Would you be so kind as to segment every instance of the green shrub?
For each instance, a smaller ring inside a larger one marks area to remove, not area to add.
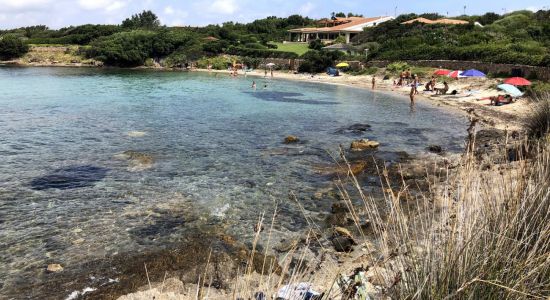
[[[228,67],[232,62],[230,58],[222,56],[218,56],[216,57],[206,57],[202,58],[197,61],[197,66],[202,69],[207,69],[209,65],[215,70],[224,70],[228,68]]]
[[[11,35],[0,36],[0,59],[5,60],[16,58],[20,57],[27,53],[29,49],[28,45],[24,43],[21,39],[15,36]]]
[[[390,64],[386,67],[386,71],[392,74],[397,74],[402,72],[406,70],[411,68],[408,63],[397,61],[399,62],[394,62]]]
[[[137,30],[138,31],[124,32],[118,33],[108,37],[101,38],[92,43],[92,48],[88,51],[88,55],[102,61],[108,65],[123,66],[136,66],[143,65],[146,59],[153,55],[153,41],[156,34],[154,32]]]
[[[247,67],[251,67],[255,69],[258,68],[263,61],[263,60],[259,58],[249,57],[242,57],[241,59],[242,63],[246,65]]]
[[[230,46],[225,53],[233,55],[250,57],[261,58],[276,58],[293,59],[298,58],[298,54],[291,52],[287,52],[271,50],[263,49],[254,49],[246,48],[242,47]]]
[[[155,66],[155,61],[151,58],[147,58],[144,63],[144,66],[148,67],[152,67]]]
[[[373,75],[377,73],[379,69],[375,67],[368,67],[362,70],[357,71],[353,71],[346,73],[354,76],[363,75]]]
[[[323,47],[325,47],[324,43],[320,40],[319,39],[315,39],[315,40],[310,41],[308,47],[309,49],[321,51]]]
[[[335,62],[344,56],[343,52],[335,51],[320,51],[310,50],[300,57],[305,60],[299,67],[298,71],[306,73],[318,73],[323,72],[329,67],[334,66]]]

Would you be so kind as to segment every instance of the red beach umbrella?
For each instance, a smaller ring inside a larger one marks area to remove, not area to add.
[[[509,78],[504,81],[505,84],[508,84],[516,86],[527,86],[531,85],[531,82],[524,78],[520,77],[511,77],[513,78]]]
[[[444,69],[439,69],[434,72],[434,75],[440,76],[444,76],[448,75],[451,71]]]
[[[459,78],[459,77],[462,72],[463,71],[458,70],[457,71],[453,71],[448,74],[449,77],[454,78]]]

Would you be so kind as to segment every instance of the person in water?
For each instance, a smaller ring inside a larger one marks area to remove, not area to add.
[[[415,93],[415,86],[412,86],[411,88],[410,95],[411,105],[415,104],[414,103]]]
[[[252,89],[256,89],[256,85],[257,86],[255,81],[253,81],[252,85]]]
[[[372,80],[372,89],[374,90],[375,89],[376,79],[373,75]]]

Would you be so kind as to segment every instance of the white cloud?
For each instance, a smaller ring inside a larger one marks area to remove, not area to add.
[[[313,11],[315,9],[315,5],[312,3],[310,2],[308,2],[304,4],[299,8],[299,10],[302,15],[306,15]]]
[[[175,13],[175,10],[170,6],[166,6],[164,9],[164,13],[167,15],[171,15]]]
[[[41,10],[53,2],[53,0],[0,0],[0,12],[14,12],[28,11]]]
[[[210,5],[209,10],[214,13],[225,14],[229,15],[234,13],[239,9],[238,4],[234,1],[236,0],[216,0]]]
[[[103,10],[107,12],[110,12],[122,9],[123,8],[128,4],[126,1],[122,1],[100,0],[78,0],[78,5],[79,3],[80,7],[86,10]]]

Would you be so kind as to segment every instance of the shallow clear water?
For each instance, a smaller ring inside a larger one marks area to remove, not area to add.
[[[302,224],[300,212],[287,203],[289,190],[310,194],[331,181],[314,172],[313,166],[332,162],[327,152],[336,152],[339,144],[348,145],[356,136],[340,133],[339,129],[357,123],[369,123],[373,129],[361,136],[380,141],[382,150],[421,153],[428,144],[440,144],[458,152],[462,146],[466,120],[429,104],[418,103],[413,113],[406,99],[345,87],[252,78],[231,78],[225,75],[169,72],[50,68],[0,68],[0,266],[0,279],[4,289],[25,281],[24,276],[43,269],[45,264],[53,262],[67,265],[124,252],[165,245],[177,240],[187,228],[205,223],[227,223],[229,232],[238,235],[249,234],[260,212],[272,209],[275,202],[281,202],[283,230],[297,230]],[[119,156],[128,149],[152,156],[154,164],[135,167]],[[282,145],[283,138],[292,133],[305,142],[290,146]],[[252,80],[257,80],[259,89],[253,92],[250,87]],[[310,204],[308,210],[323,209],[322,205]]]

